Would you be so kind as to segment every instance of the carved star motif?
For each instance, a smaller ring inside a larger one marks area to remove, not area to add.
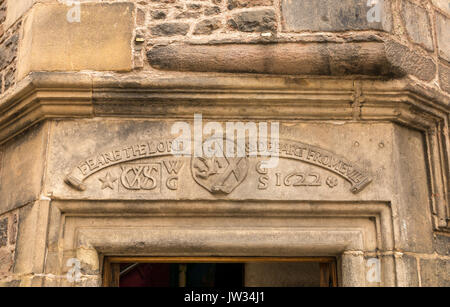
[[[117,180],[117,178],[111,176],[110,172],[107,172],[106,176],[103,178],[99,178],[99,182],[100,180],[102,182],[102,186],[101,189],[103,190],[107,188],[114,190],[114,182],[118,181]]]

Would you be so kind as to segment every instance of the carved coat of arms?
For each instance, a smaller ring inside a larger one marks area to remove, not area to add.
[[[194,180],[200,185],[212,193],[217,194],[229,194],[244,181],[247,175],[249,167],[248,157],[226,157],[226,154],[222,151],[223,155],[211,157],[192,157],[191,169]]]

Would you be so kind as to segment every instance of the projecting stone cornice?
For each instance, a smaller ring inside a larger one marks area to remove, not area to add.
[[[37,72],[30,74],[10,92],[0,99],[0,142],[4,142],[29,127],[45,119],[88,118],[110,116],[152,118],[164,117],[191,118],[194,113],[202,113],[205,118],[275,118],[283,120],[304,119],[315,120],[372,120],[393,121],[424,130],[433,129],[436,125],[447,127],[450,98],[437,91],[420,87],[408,78],[387,80],[372,79],[301,77],[290,76],[207,74],[192,73],[181,77],[156,77],[146,74],[123,77],[119,75],[98,75],[94,73],[69,73]]]

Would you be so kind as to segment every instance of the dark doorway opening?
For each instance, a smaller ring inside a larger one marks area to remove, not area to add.
[[[244,286],[244,264],[224,263],[197,263],[179,264],[157,263],[136,263],[132,264],[120,264],[119,287],[226,287],[235,288]]]
[[[312,287],[316,286],[325,287],[332,287],[337,286],[337,280],[336,263],[334,258],[280,258],[238,257],[222,258],[218,257],[200,258],[183,257],[179,258],[145,257],[140,258],[120,257],[107,257],[105,260],[103,282],[104,286],[121,287],[191,287],[214,288],[265,287]]]

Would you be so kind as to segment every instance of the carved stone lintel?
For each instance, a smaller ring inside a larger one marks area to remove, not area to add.
[[[85,180],[96,173],[112,166],[138,160],[151,158],[173,156],[171,144],[174,140],[162,139],[130,145],[123,145],[95,155],[79,163],[65,178],[65,182],[74,188],[81,191],[86,190]],[[278,144],[271,144],[271,148],[276,145],[279,149],[279,158],[304,162],[330,171],[347,180],[351,185],[351,191],[356,194],[363,190],[372,180],[371,176],[364,170],[347,159],[332,152],[318,147],[296,141],[286,140],[280,140]],[[193,179],[200,185],[212,193],[230,193],[245,180],[249,168],[248,157],[239,157],[232,158],[222,157],[192,157],[191,168]],[[107,173],[105,178],[99,178],[103,183],[102,187],[111,187],[113,179]],[[136,165],[133,178],[137,178],[147,166],[140,167]],[[122,184],[131,189],[132,183],[122,178]],[[256,152],[246,152],[249,157],[258,157]],[[128,173],[122,169],[122,177]]]

